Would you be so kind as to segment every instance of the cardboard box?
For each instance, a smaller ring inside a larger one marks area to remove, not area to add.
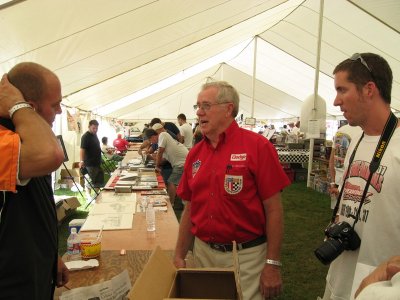
[[[81,231],[80,230],[80,229],[86,220],[87,219],[74,219],[69,222],[69,233],[71,233],[71,230],[72,228],[76,228],[77,232]]]
[[[61,183],[68,184],[66,185],[70,188],[74,185],[72,180],[73,180],[77,183],[78,183],[82,186],[84,186],[84,179],[80,172],[79,168],[75,168],[71,169],[68,169],[68,171],[65,169],[61,169],[60,174],[61,179],[60,182]]]
[[[57,216],[57,220],[60,222],[68,215],[74,211],[77,207],[81,206],[81,205],[79,201],[76,197],[66,196],[58,196],[54,196],[55,199]]]
[[[241,300],[242,296],[238,276],[237,268],[197,268],[191,269],[187,268],[181,269],[177,269],[158,246],[153,252],[143,270],[128,295],[128,299],[132,300],[141,299],[151,300],[170,299],[237,299]]]

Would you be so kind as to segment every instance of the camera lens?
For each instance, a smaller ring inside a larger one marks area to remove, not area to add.
[[[330,263],[338,256],[344,251],[344,245],[338,240],[332,239],[328,239],[317,248],[314,252],[314,253],[319,260],[325,265],[329,264]]]

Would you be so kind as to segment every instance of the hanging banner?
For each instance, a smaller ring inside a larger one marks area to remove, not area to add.
[[[309,119],[308,124],[307,138],[320,138],[320,124],[319,120],[310,120]]]

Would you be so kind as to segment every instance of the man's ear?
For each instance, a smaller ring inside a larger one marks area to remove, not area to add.
[[[369,81],[365,86],[366,91],[367,95],[371,97],[374,93],[378,93],[379,95],[379,92],[378,87],[377,87],[375,82],[371,81]]]

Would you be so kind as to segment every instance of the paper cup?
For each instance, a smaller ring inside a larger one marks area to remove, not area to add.
[[[101,241],[99,241],[95,242],[81,243],[81,257],[85,259],[89,259],[98,257],[100,255],[101,249]]]

